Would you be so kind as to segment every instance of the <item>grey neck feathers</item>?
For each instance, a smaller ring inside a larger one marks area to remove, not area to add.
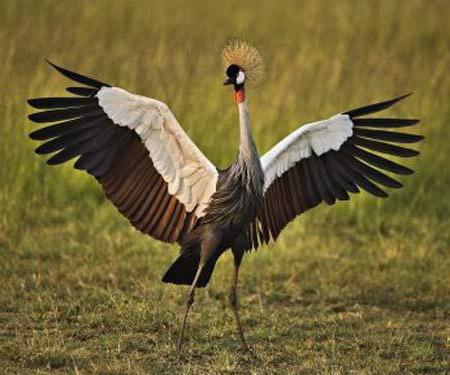
[[[262,186],[264,182],[264,176],[261,165],[259,156],[252,134],[247,100],[245,99],[243,103],[238,103],[239,118],[240,126],[240,141],[238,159],[237,163],[239,166],[240,172],[246,183],[248,189],[254,190],[262,192]]]
[[[248,108],[248,103],[245,99],[243,103],[238,103],[239,118],[240,126],[240,134],[239,157],[240,159],[251,160],[255,159],[255,158],[259,160],[259,155],[256,148],[253,138],[251,129],[249,113]]]

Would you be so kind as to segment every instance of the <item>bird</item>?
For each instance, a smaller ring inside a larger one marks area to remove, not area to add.
[[[345,201],[362,190],[381,199],[388,196],[385,188],[401,188],[403,184],[385,173],[408,175],[414,172],[396,160],[418,156],[420,151],[402,145],[421,141],[424,136],[391,129],[414,126],[419,119],[376,117],[366,117],[390,107],[411,94],[406,94],[384,101],[340,112],[327,119],[300,126],[263,155],[259,154],[252,132],[247,89],[256,85],[265,73],[265,62],[258,49],[244,39],[235,39],[226,44],[221,53],[225,72],[223,85],[232,87],[239,120],[239,143],[236,158],[226,170],[216,167],[200,150],[183,129],[167,105],[159,100],[138,95],[59,66],[47,60],[51,67],[76,84],[65,88],[72,96],[29,98],[28,104],[39,111],[28,115],[32,122],[46,125],[29,133],[31,140],[44,141],[34,150],[38,154],[52,154],[46,164],[56,165],[75,159],[74,168],[85,171],[97,180],[106,196],[137,230],[158,240],[180,245],[179,255],[164,274],[162,282],[189,286],[177,342],[177,352],[181,352],[189,312],[193,303],[196,289],[206,286],[210,280],[217,261],[224,252],[231,250],[234,264],[229,297],[239,339],[244,349],[251,352],[240,320],[237,289],[240,266],[245,254],[262,245],[276,240],[285,226],[298,216],[322,203],[332,205],[337,201]]]

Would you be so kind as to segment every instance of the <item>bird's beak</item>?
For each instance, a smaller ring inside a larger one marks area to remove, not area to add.
[[[233,84],[233,79],[229,77],[230,78],[228,78],[224,81],[223,85],[228,85]]]

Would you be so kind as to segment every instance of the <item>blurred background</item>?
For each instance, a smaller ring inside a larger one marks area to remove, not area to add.
[[[448,1],[228,1],[223,3],[196,1],[96,1],[0,0],[0,288],[0,368],[15,372],[196,373],[271,373],[279,370],[286,373],[409,372],[450,372],[450,259],[450,197],[450,125],[450,9]],[[241,36],[257,46],[265,58],[268,72],[261,84],[248,90],[255,139],[261,154],[301,124],[329,117],[336,113],[412,91],[414,95],[385,114],[422,119],[420,126],[412,130],[427,137],[420,145],[421,157],[405,162],[417,172],[401,180],[406,186],[383,201],[361,193],[349,202],[315,208],[289,225],[276,243],[248,255],[244,261],[240,289],[242,314],[249,340],[262,361],[257,364],[239,351],[230,311],[225,307],[232,264],[230,256],[221,259],[209,287],[199,292],[187,333],[187,358],[180,362],[174,357],[174,344],[186,288],[160,284],[161,276],[177,254],[177,247],[162,244],[135,231],[105,198],[95,180],[67,165],[51,168],[33,152],[36,145],[27,136],[35,128],[27,118],[26,98],[64,95],[68,81],[51,69],[44,59],[139,94],[165,101],[191,138],[218,167],[226,167],[235,157],[238,140],[238,118],[229,88],[224,88],[220,51],[228,39]]]

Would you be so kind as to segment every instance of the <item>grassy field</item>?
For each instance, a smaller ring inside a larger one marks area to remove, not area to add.
[[[335,374],[399,374],[450,373],[450,123],[450,8],[447,1],[267,1],[193,2],[169,1],[0,1],[0,373],[37,373],[272,374],[326,373]],[[221,259],[209,287],[199,292],[190,318],[184,356],[177,360],[174,349],[186,289],[160,283],[160,278],[177,254],[177,247],[159,243],[134,231],[103,196],[93,179],[67,166],[50,168],[32,152],[35,146],[26,136],[34,128],[27,119],[26,98],[62,94],[67,82],[44,63],[44,58],[167,103],[191,137],[212,161],[223,168],[234,158],[238,139],[237,115],[230,90],[221,86],[224,74],[220,62],[220,49],[229,37],[242,36],[255,43],[266,57],[267,75],[262,84],[249,91],[255,137],[261,153],[299,125],[351,108],[414,90],[415,94],[388,114],[422,118],[418,132],[426,136],[419,159],[407,161],[417,173],[401,181],[407,186],[386,200],[376,200],[363,193],[348,202],[331,207],[319,207],[289,225],[277,242],[245,257],[240,284],[241,313],[250,343],[260,359],[256,361],[240,350],[226,298],[233,265],[229,254]]]

